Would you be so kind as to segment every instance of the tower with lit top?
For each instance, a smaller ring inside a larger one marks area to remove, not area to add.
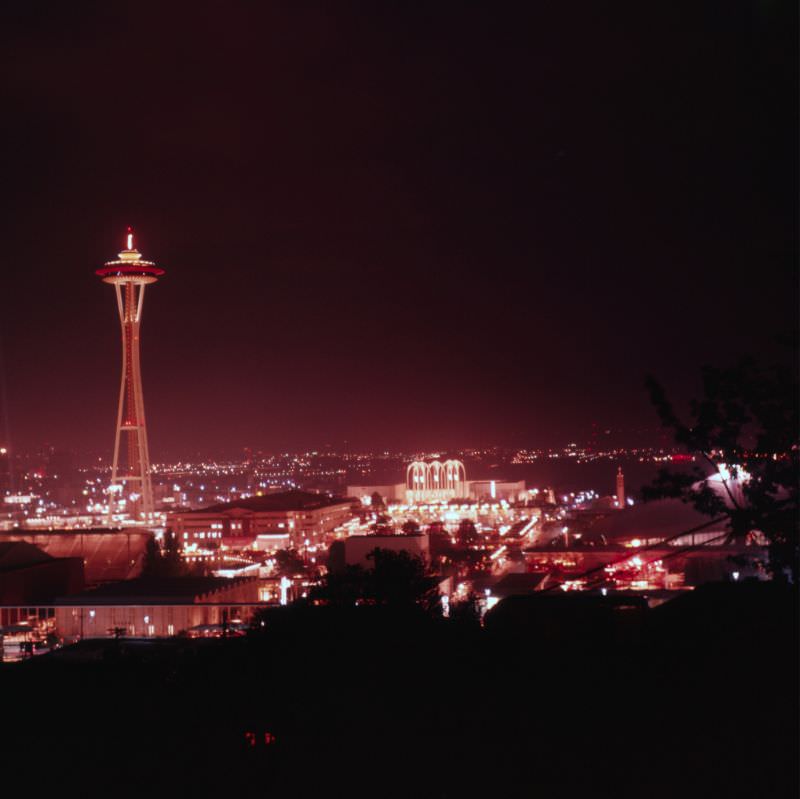
[[[619,466],[616,477],[616,487],[618,507],[624,510],[626,500],[624,478],[623,472],[621,466]]]
[[[106,283],[112,284],[115,289],[122,334],[122,369],[109,501],[109,520],[112,514],[116,493],[138,504],[141,515],[148,520],[154,509],[140,364],[140,329],[145,286],[153,283],[166,272],[152,262],[144,260],[134,246],[132,229],[128,228],[126,246],[116,260],[110,261],[95,272]],[[120,463],[120,445],[124,437],[126,448],[126,460]]]

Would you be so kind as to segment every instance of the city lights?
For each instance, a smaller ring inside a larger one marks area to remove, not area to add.
[[[721,799],[800,796],[797,684],[800,583],[800,423],[797,198],[797,3],[753,3],[66,3],[10,2],[2,11],[4,263],[0,313],[0,696],[6,788],[36,797],[298,798]]]

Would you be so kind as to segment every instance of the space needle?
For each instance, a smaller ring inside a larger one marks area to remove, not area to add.
[[[111,480],[109,488],[108,516],[111,523],[115,500],[119,506],[122,499],[138,510],[139,516],[148,521],[152,516],[154,509],[140,363],[140,329],[145,286],[154,283],[166,272],[149,261],[144,260],[134,245],[132,229],[128,227],[126,247],[117,257],[95,272],[106,283],[112,284],[115,289],[122,334],[122,370]],[[126,444],[126,461],[120,464],[120,446],[124,434]]]

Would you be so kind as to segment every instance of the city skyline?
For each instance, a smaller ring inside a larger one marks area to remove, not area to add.
[[[800,584],[800,285],[798,281],[798,4],[699,3],[279,2],[40,1],[0,6],[3,287],[0,291],[0,647],[6,759],[34,795],[377,797],[637,797],[798,796],[798,588]]]
[[[163,464],[188,463],[204,461],[242,462],[251,457],[270,457],[310,455],[346,457],[406,457],[467,454],[484,456],[494,453],[508,455],[532,453],[542,456],[567,450],[572,446],[587,448],[601,457],[609,457],[617,451],[626,457],[641,452],[679,453],[683,451],[663,428],[654,427],[641,430],[588,430],[587,435],[568,436],[550,445],[538,446],[530,443],[519,445],[488,444],[481,446],[444,447],[430,446],[404,447],[356,447],[347,441],[325,442],[319,445],[302,447],[271,447],[254,446],[252,442],[239,446],[232,444],[219,448],[200,446],[190,449],[162,453],[162,457],[151,461],[153,469]],[[44,462],[52,454],[68,454],[85,466],[97,466],[111,468],[113,461],[113,446],[106,444],[93,449],[55,445],[51,442],[43,441],[28,447],[3,447],[3,454],[19,459]]]
[[[166,46],[175,41],[208,42],[217,33],[213,17],[165,11],[158,27],[149,26],[124,2],[102,15],[54,14],[32,46],[26,34],[40,22],[33,11],[17,10],[3,35],[21,68],[6,75],[4,99],[12,114],[35,101],[37,114],[21,113],[2,135],[12,153],[2,236],[11,271],[0,309],[4,435],[17,450],[48,442],[62,448],[108,449],[118,348],[107,300],[86,273],[115,247],[120,231],[133,224],[145,250],[169,267],[172,279],[150,300],[143,341],[153,459],[196,451],[199,437],[212,452],[251,446],[280,451],[349,443],[355,450],[556,445],[598,427],[658,427],[642,382],[653,372],[681,402],[697,393],[700,365],[727,362],[745,353],[772,358],[775,335],[795,333],[793,177],[793,126],[784,124],[790,83],[777,18],[764,17],[753,38],[749,21],[733,16],[716,25],[714,52],[698,46],[697,34],[664,8],[599,19],[603,37],[579,31],[565,12],[513,9],[505,17],[483,11],[405,10],[388,20],[381,12],[266,10],[229,16],[218,59],[207,62],[203,47]],[[142,43],[153,57],[111,78],[94,67],[118,50]],[[754,58],[759,67],[741,92],[741,75]],[[193,78],[184,92],[181,68]]]

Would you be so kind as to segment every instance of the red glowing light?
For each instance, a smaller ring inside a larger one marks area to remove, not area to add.
[[[257,747],[261,743],[261,739],[256,732],[250,731],[245,731],[244,736],[246,746],[253,748]],[[270,746],[276,743],[276,736],[272,733],[268,731],[263,731],[263,746]]]

